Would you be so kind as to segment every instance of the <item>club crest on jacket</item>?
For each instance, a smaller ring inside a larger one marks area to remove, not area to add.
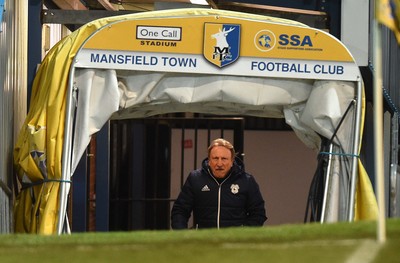
[[[237,194],[239,191],[239,185],[237,184],[233,184],[229,187],[231,188],[231,192],[234,194]]]

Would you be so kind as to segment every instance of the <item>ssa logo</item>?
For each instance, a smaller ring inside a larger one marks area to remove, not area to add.
[[[238,59],[239,55],[240,39],[240,25],[234,24],[227,24],[205,23],[204,35],[203,52],[204,57],[211,63],[221,68],[230,64],[234,62]]]
[[[257,49],[263,52],[265,52],[269,51],[273,49],[276,43],[276,38],[274,33],[269,30],[261,30],[255,35],[254,39],[254,43]]]
[[[295,35],[281,34],[279,37],[279,44],[282,46],[291,46],[298,47],[298,46],[302,47],[306,46],[313,47],[313,44],[310,36],[308,35],[303,36]]]

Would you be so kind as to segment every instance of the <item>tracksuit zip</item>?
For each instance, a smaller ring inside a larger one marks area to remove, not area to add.
[[[230,172],[228,176],[220,183],[216,179],[212,174],[208,168],[208,172],[209,174],[214,180],[217,183],[218,187],[218,197],[217,220],[217,229],[221,228],[220,227],[220,219],[221,201],[221,188],[223,183],[230,177],[232,173]]]

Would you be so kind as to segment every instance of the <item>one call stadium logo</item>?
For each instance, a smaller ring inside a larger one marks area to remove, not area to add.
[[[136,31],[136,39],[139,39],[142,46],[146,46],[177,47],[177,41],[181,41],[182,37],[182,28],[178,27],[172,27],[150,26],[138,25]]]
[[[269,51],[273,49],[276,43],[276,38],[274,33],[268,30],[261,30],[255,35],[254,39],[254,43],[257,49],[263,52],[265,52]]]
[[[204,34],[204,41],[203,54],[206,59],[211,63],[221,68],[228,65],[233,63],[239,58],[240,42],[240,37],[241,31],[240,25],[234,24],[205,23]]]

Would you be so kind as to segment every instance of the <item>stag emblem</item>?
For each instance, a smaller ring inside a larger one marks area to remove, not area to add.
[[[224,61],[228,59],[231,59],[230,50],[230,46],[227,41],[227,37],[229,33],[236,29],[232,27],[228,30],[224,30],[226,29],[224,27],[222,31],[220,29],[219,32],[212,35],[210,36],[217,41],[214,49],[213,57],[214,59],[219,57],[219,60]]]
[[[231,25],[223,24],[205,23],[204,50],[203,52],[206,59],[217,66],[222,67],[229,64],[233,62],[238,58],[239,54],[240,32],[240,25]]]

